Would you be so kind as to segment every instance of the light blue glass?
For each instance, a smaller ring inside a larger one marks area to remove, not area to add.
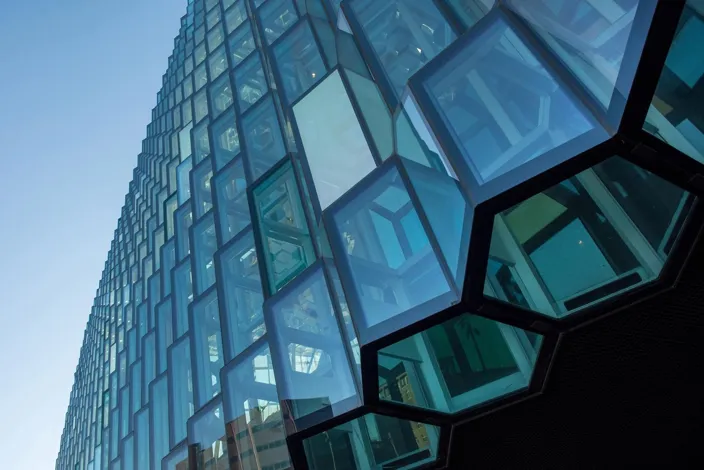
[[[190,199],[190,174],[193,165],[191,156],[183,161],[177,168],[178,204],[182,205],[183,204]],[[188,142],[189,148],[189,156],[191,153],[190,146],[190,135]]]
[[[225,340],[229,345],[230,356],[234,357],[266,333],[262,311],[262,307],[264,299],[259,270],[259,261],[256,254],[253,235],[250,228],[224,251],[219,256],[219,264],[221,272],[221,281],[223,285],[226,328],[227,334]]]
[[[189,203],[182,206],[175,212],[174,219],[176,242],[176,248],[177,258],[179,262],[186,258],[190,254],[189,237],[189,229],[193,222],[191,204]],[[190,180],[186,180],[185,184],[190,188]],[[190,197],[190,189],[189,190],[189,199]]]
[[[162,465],[156,469],[158,470],[188,470],[188,449],[187,445],[180,445],[171,451],[162,461]]]
[[[389,157],[394,151],[393,134],[393,124],[389,110],[377,86],[373,80],[346,69],[345,74],[347,78],[354,98],[357,102],[373,140],[378,155],[383,160]]]
[[[234,78],[240,112],[243,113],[253,104],[266,94],[268,90],[268,86],[261,62],[260,55],[257,53],[248,58],[239,66],[234,70]]]
[[[240,149],[239,137],[236,125],[234,109],[231,109],[226,112],[215,122],[211,126],[216,170],[220,170],[239,153]]]
[[[120,405],[119,409],[120,417],[120,438],[124,438],[131,430],[131,420],[132,414],[130,408],[130,386],[128,385],[120,391]]]
[[[210,97],[212,109],[212,114],[211,119],[215,119],[226,110],[228,109],[233,102],[233,94],[229,75],[224,75],[210,85]]]
[[[367,330],[387,321],[384,331],[393,331],[445,308],[456,301],[456,296],[441,267],[442,262],[433,249],[403,180],[396,166],[388,166],[385,170],[379,172],[373,183],[344,205],[337,207],[332,216],[333,225],[329,228],[337,239],[337,248],[334,254],[350,308],[359,329]]]
[[[123,470],[135,470],[134,442],[134,437],[135,436],[131,435],[123,440]]]
[[[224,398],[225,418],[229,444],[230,461],[235,467],[245,470],[257,470],[267,468],[289,468],[290,460],[286,444],[286,437],[281,408],[278,401],[276,385],[270,351],[266,344],[262,344],[257,350],[238,360],[237,365],[228,371],[224,379]]]
[[[350,470],[381,469],[408,469],[420,467],[433,462],[438,458],[440,428],[432,425],[381,415],[368,414],[360,418],[348,422],[304,440],[303,445],[310,470],[326,470],[343,467]],[[332,445],[332,436],[336,437],[336,446]]]
[[[229,9],[225,13],[225,22],[228,34],[236,30],[239,26],[248,20],[246,8],[244,0],[239,0]],[[227,5],[222,5],[226,8],[227,8]]]
[[[237,160],[224,169],[215,177],[214,188],[217,205],[220,238],[223,245],[250,224],[249,206],[246,191],[247,184],[245,176],[244,166],[242,158],[238,158]]]
[[[208,32],[207,36],[208,50],[213,51],[219,46],[223,43],[225,36],[223,26],[221,23],[216,26],[210,31]]]
[[[218,4],[218,0],[207,0],[206,5],[206,10],[208,10],[208,14],[206,16],[206,25],[209,30],[215,27],[220,22],[221,18],[220,12],[220,8],[213,8]],[[210,49],[213,50],[212,46]]]
[[[302,21],[274,47],[274,56],[287,102],[292,103],[322,78],[326,72],[326,68],[317,45],[308,21]]]
[[[211,178],[213,174],[211,158],[192,169],[192,183],[193,205],[195,209],[195,220],[199,219],[212,208]]]
[[[156,365],[156,336],[153,331],[146,335],[142,341],[142,367],[143,379],[142,396],[146,403],[148,403],[149,397],[149,386],[155,377],[157,372]]]
[[[208,116],[208,102],[206,93],[206,89],[203,89],[194,96],[193,104],[194,108],[194,122],[198,123],[206,117]]]
[[[266,2],[258,9],[257,13],[263,27],[264,36],[268,44],[271,44],[298,21],[298,16],[292,0],[271,0]]]
[[[152,430],[152,447],[151,451],[152,461],[152,469],[156,469],[160,468],[162,459],[168,454],[170,446],[169,443],[169,403],[167,379],[166,375],[163,375],[153,383],[151,391],[152,395],[150,410],[152,414],[151,418]]]
[[[210,55],[208,61],[208,65],[210,76],[211,82],[215,80],[228,70],[229,66],[227,59],[227,54],[226,47],[223,45]],[[213,94],[211,91],[211,101]]]
[[[175,241],[173,238],[162,247],[162,259],[161,280],[163,287],[163,293],[165,297],[171,294],[171,274],[176,262]],[[173,214],[170,219],[173,220]]]
[[[194,344],[193,352],[195,369],[194,373],[196,394],[196,405],[201,406],[213,397],[220,393],[220,379],[219,372],[224,362],[217,293],[213,291],[193,304],[192,320],[191,324]]]
[[[134,416],[135,422],[135,470],[151,470],[150,463],[150,434],[149,411],[149,407],[145,407]]]
[[[225,434],[225,429],[224,418],[221,401],[218,399],[202,410],[192,418],[189,424],[189,428],[188,443],[195,453],[196,466],[195,470],[218,469],[224,469],[228,468],[228,461],[227,438]]]
[[[284,379],[283,383],[278,383],[279,397],[282,401],[287,401],[299,429],[343,413],[360,404],[345,345],[338,325],[337,314],[333,308],[328,285],[323,273],[322,264],[318,264],[299,276],[296,281],[273,297],[267,305],[274,329],[272,341],[276,342],[274,353],[274,365]],[[308,417],[304,424],[300,419],[304,417]]]
[[[242,25],[243,26],[229,36],[228,42],[228,46],[230,53],[230,63],[233,68],[237,66],[251,53],[256,49],[256,45],[252,33],[251,27],[249,22]]]
[[[424,84],[434,106],[440,114],[444,124],[468,165],[476,182],[481,185],[493,179],[519,168],[526,163],[549,152],[559,149],[559,154],[551,160],[565,161],[601,141],[581,141],[572,145],[565,145],[596,128],[589,116],[554,78],[551,71],[532,53],[530,48],[503,19],[499,18],[435,72]]]
[[[171,344],[173,340],[173,328],[172,305],[171,296],[157,306],[156,315],[157,351],[158,349],[157,360],[157,369],[159,375],[167,370],[167,349]]]
[[[211,151],[210,141],[208,134],[207,121],[204,121],[194,128],[192,141],[193,143],[195,164],[197,165],[209,156]]]
[[[409,78],[424,65],[455,40],[456,36],[434,2],[420,2],[413,0],[391,0],[381,3],[375,0],[354,0],[349,3],[350,9],[362,28],[366,41],[373,50],[385,73],[392,88],[400,95]]]
[[[208,78],[207,73],[206,66],[205,62],[195,69],[194,73],[195,91],[201,90],[208,82]],[[194,106],[196,100],[198,95],[194,96]],[[194,120],[196,123],[200,120],[196,117]]]
[[[185,338],[175,343],[169,352],[170,356],[169,375],[172,401],[171,416],[171,428],[170,443],[174,445],[187,437],[187,432],[186,421],[194,414],[194,406],[192,376],[191,364],[190,343],[189,338]]]
[[[193,226],[192,233],[194,250],[193,259],[193,275],[196,295],[202,293],[215,283],[215,272],[213,262],[213,256],[217,248],[217,243],[214,224],[214,219],[212,210]]]
[[[156,325],[156,307],[157,303],[161,300],[161,277],[159,272],[156,273],[150,277],[148,282],[149,288],[149,296],[148,300],[149,304],[149,323],[151,329]]]
[[[137,317],[139,336],[140,341],[146,334],[149,328],[148,319],[148,306],[146,302],[142,302],[137,308]]]
[[[127,334],[128,352],[128,365],[132,365],[135,361],[137,357],[137,342],[136,344],[137,336],[137,331],[134,327],[133,329],[129,330]]]
[[[242,126],[247,152],[246,157],[251,181],[255,180],[264,173],[276,163],[283,158],[286,152],[278,119],[271,97],[267,97],[246,113],[242,119]]]
[[[110,432],[109,459],[112,460],[118,458],[119,444],[119,409],[114,409],[111,414],[109,434]]]
[[[193,299],[193,291],[191,269],[191,261],[187,259],[174,269],[174,295],[173,299],[174,317],[174,338],[180,338],[184,333],[188,331],[188,307]]]
[[[454,11],[467,28],[471,27],[475,24],[493,8],[496,2],[495,0],[446,0],[446,2]]]
[[[302,203],[297,181],[291,164],[287,162],[253,189],[252,195],[257,217],[257,228],[256,235],[261,238],[269,290],[273,294],[315,261],[315,254]]]
[[[495,217],[490,253],[493,265],[487,273],[486,295],[558,318],[647,283],[657,278],[677,239],[693,199],[688,192],[618,157],[614,157],[518,204]]]

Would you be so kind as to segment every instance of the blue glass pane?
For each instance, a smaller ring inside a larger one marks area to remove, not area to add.
[[[476,181],[483,184],[561,146],[594,129],[591,119],[558,83],[521,38],[499,17],[428,79],[424,85],[451,136],[460,150]],[[597,142],[588,142],[576,148],[563,149],[555,159],[559,162],[575,156]]]
[[[263,299],[263,291],[260,277],[259,266],[251,228],[225,251],[220,254],[219,263],[224,294],[225,319],[228,333],[226,340],[229,344],[229,353],[234,357],[259,338],[266,332],[262,311]]]
[[[276,343],[274,363],[284,381],[278,384],[279,398],[288,402],[298,429],[302,428],[340,414],[359,404],[353,376],[345,344],[338,326],[337,314],[334,309],[321,263],[302,275],[291,285],[272,298],[266,308],[270,310]],[[311,417],[304,422],[299,419],[315,413],[315,418]]]
[[[446,0],[446,3],[450,5],[466,27],[470,27],[474,25],[494,7],[495,0]]]
[[[198,93],[194,97],[193,103],[194,109],[194,122],[198,123],[206,117],[208,116],[208,102],[205,88]]]
[[[244,0],[239,0],[229,9],[225,13],[225,22],[228,34],[232,32],[248,19]],[[227,5],[222,5],[226,8],[227,8]]]
[[[215,282],[215,276],[213,260],[213,256],[217,248],[217,243],[215,231],[213,213],[209,212],[196,224],[192,227],[194,249],[193,264],[195,284],[195,291],[199,294],[203,292]]]
[[[242,126],[245,137],[245,141],[247,148],[247,161],[251,182],[263,174],[284,156],[286,152],[278,120],[272,99],[269,97],[252,108],[242,119]]]
[[[202,216],[212,208],[211,178],[213,174],[211,159],[207,160],[192,170],[193,185],[192,190],[194,203],[195,215],[196,220]]]
[[[174,269],[174,295],[173,299],[174,317],[174,337],[179,339],[188,329],[188,307],[193,299],[193,294],[191,268],[190,260],[187,259]]]
[[[234,79],[237,92],[238,102],[241,114],[243,113],[253,104],[266,94],[268,90],[268,86],[262,66],[259,54],[258,53],[251,56],[236,69],[234,73]]]
[[[211,125],[216,171],[225,166],[234,156],[238,154],[240,149],[239,138],[235,120],[235,114],[232,109],[227,112]]]
[[[205,121],[194,128],[193,135],[194,159],[196,165],[206,159],[210,154],[210,143],[207,126],[209,124]]]
[[[271,355],[267,346],[263,345],[254,352],[240,360],[236,366],[228,372],[224,382],[225,417],[228,439],[231,443],[229,448],[231,462],[236,468],[256,470],[266,468],[288,468],[290,464],[282,415],[278,400]]]
[[[191,364],[190,343],[188,338],[184,338],[173,346],[170,352],[170,363],[169,372],[171,392],[173,401],[172,406],[172,424],[171,445],[179,442],[186,437],[187,433],[186,422],[194,413],[194,405]]]
[[[121,390],[120,395],[120,438],[124,438],[131,430],[131,421],[132,413],[129,406],[130,404],[130,385]]]
[[[190,197],[190,174],[192,167],[192,160],[190,156],[186,159],[177,167],[178,204],[184,204]],[[189,155],[191,154],[190,145],[190,135],[188,140],[189,148]]]
[[[188,470],[188,447],[185,445],[181,445],[173,450],[163,459],[161,467],[157,467],[157,470]]]
[[[135,415],[135,440],[136,444],[135,455],[135,461],[136,463],[135,470],[150,470],[150,436],[149,409],[148,406]]]
[[[162,276],[161,280],[163,286],[164,296],[170,295],[171,291],[171,273],[176,263],[175,244],[174,238],[166,243],[162,249],[162,268],[161,272]]]
[[[271,44],[295,23],[298,18],[295,8],[291,0],[271,0],[266,2],[262,7],[258,9],[258,14],[264,31],[264,35],[268,43]]]
[[[219,49],[211,54],[208,60],[208,64],[210,75],[211,82],[222,75],[222,73],[228,70],[227,54],[225,46],[221,46]],[[212,96],[214,96],[211,91],[211,100],[213,99]]]
[[[123,470],[135,470],[134,441],[134,436],[130,436],[123,440],[123,460],[124,464],[123,466]]]
[[[230,52],[230,58],[231,66],[235,67],[247,57],[252,52],[257,48],[254,40],[249,22],[247,22],[230,36],[228,40],[228,45]]]
[[[224,75],[212,84],[209,89],[212,109],[212,114],[211,119],[215,119],[226,110],[228,109],[233,102],[233,95],[229,75]]]
[[[193,417],[189,426],[189,434],[188,438],[189,446],[193,446],[196,456],[196,470],[217,469],[223,469],[228,468],[228,460],[227,439],[225,433],[224,418],[220,399],[206,408],[199,412],[199,414]]]
[[[215,192],[217,200],[217,205],[220,237],[223,245],[250,224],[250,218],[248,202],[246,191],[247,186],[243,162],[242,158],[238,158],[235,162],[224,169],[215,177]]]
[[[156,311],[156,321],[157,343],[158,353],[157,357],[158,361],[158,373],[166,372],[167,366],[167,349],[171,344],[173,340],[173,329],[172,306],[171,298],[170,297],[158,305]]]
[[[174,216],[176,243],[176,251],[178,261],[181,261],[187,257],[190,252],[189,239],[189,229],[193,222],[191,204],[189,203],[179,207]],[[190,188],[190,182],[187,180],[185,183],[188,188]],[[190,196],[190,189],[189,190],[189,198]]]
[[[220,23],[207,33],[207,42],[209,51],[213,51],[224,42],[224,32],[223,25]]]
[[[280,75],[285,95],[289,103],[293,102],[322,78],[326,72],[326,68],[319,51],[308,21],[301,21],[298,26],[277,43],[274,49],[274,55],[278,71]]]
[[[160,469],[162,458],[167,455],[170,447],[169,442],[169,403],[167,383],[167,379],[165,375],[152,384],[152,397],[150,409],[152,414],[151,418],[153,439],[152,460],[152,469]]]
[[[220,379],[219,372],[224,363],[217,293],[213,290],[210,294],[193,304],[192,321],[191,326],[193,330],[195,375],[197,405],[199,406],[205,403],[220,392]]]
[[[142,353],[143,385],[142,396],[146,403],[148,402],[149,394],[148,395],[149,385],[156,376],[157,369],[156,368],[156,336],[154,332],[152,332],[145,336],[142,342]]]

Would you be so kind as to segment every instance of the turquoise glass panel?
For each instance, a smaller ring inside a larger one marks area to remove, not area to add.
[[[190,420],[188,440],[189,444],[194,449],[195,455],[196,466],[195,470],[218,469],[224,469],[228,468],[228,450],[227,439],[225,432],[224,416],[220,400],[217,400],[201,411]]]
[[[185,261],[178,265],[174,270],[174,292],[173,297],[174,319],[174,338],[180,338],[188,329],[188,307],[193,299],[193,293],[191,269],[190,259]]]
[[[596,128],[591,118],[556,80],[549,69],[534,55],[530,48],[502,18],[497,19],[428,78],[424,84],[433,104],[468,166],[475,181],[480,185],[484,184],[550,152],[552,161],[559,162],[572,157],[605,139],[605,134],[598,139],[581,140],[573,145],[565,145]]]
[[[152,442],[153,447],[151,452],[152,460],[152,468],[156,469],[160,468],[162,459],[168,454],[170,446],[169,441],[169,403],[167,377],[164,375],[152,384],[152,396],[150,410],[152,414],[151,418],[153,439]]]
[[[151,470],[150,465],[151,461],[150,456],[150,432],[149,411],[149,407],[145,407],[135,415],[135,470]]]
[[[207,42],[209,51],[215,51],[215,49],[223,43],[225,34],[223,26],[220,22],[219,24],[209,31],[207,35]]]
[[[172,285],[171,280],[171,274],[176,262],[175,243],[173,238],[168,242],[166,243],[162,249],[162,266],[161,273],[162,275],[161,280],[163,288],[163,293],[165,297],[171,294],[171,289]]]
[[[148,403],[149,397],[149,387],[152,381],[156,376],[157,371],[156,366],[156,336],[153,331],[146,335],[142,341],[142,367],[143,379],[142,396],[146,403]]]
[[[344,73],[349,83],[353,96],[356,101],[360,111],[372,137],[373,143],[380,158],[384,160],[392,154],[394,149],[393,134],[393,125],[391,115],[388,107],[383,99],[382,95],[374,81],[357,73],[348,70]]]
[[[446,0],[446,3],[453,9],[455,13],[466,27],[471,27],[475,24],[493,8],[495,4],[495,0]]]
[[[261,62],[260,56],[257,52],[250,57],[234,70],[234,78],[240,112],[243,113],[252,105],[265,95],[268,90],[268,86]]]
[[[268,347],[264,344],[250,354],[238,360],[237,365],[228,371],[224,381],[225,418],[231,465],[244,470],[258,470],[268,468],[289,468],[290,460],[287,447],[281,407],[279,405],[271,355]]]
[[[229,9],[225,13],[225,22],[226,28],[228,33],[231,33],[237,29],[240,25],[247,21],[248,17],[244,0],[239,0]],[[224,8],[227,8],[227,5],[223,5]]]
[[[172,445],[186,438],[187,434],[187,429],[186,425],[187,421],[194,413],[194,405],[190,347],[189,338],[184,338],[174,344],[169,353],[170,357],[169,376],[172,400],[171,407],[172,420],[170,440]]]
[[[233,102],[233,94],[229,75],[223,75],[212,84],[209,88],[212,112],[211,119],[215,119],[226,110],[228,109]]]
[[[274,364],[284,381],[278,383],[279,399],[286,401],[296,421],[295,426],[299,429],[343,413],[360,404],[345,344],[338,325],[337,313],[333,307],[328,286],[321,263],[298,277],[295,282],[274,296],[266,307],[272,320],[275,345]],[[306,416],[305,422],[300,420]]]
[[[272,295],[315,260],[315,254],[302,203],[297,181],[291,163],[286,163],[266,179],[260,182],[253,190],[254,204],[257,216],[257,228],[256,235],[260,237],[264,253],[264,260],[270,291]]]
[[[188,449],[187,445],[180,445],[171,451],[162,461],[161,467],[157,467],[157,470],[189,470],[188,463]]]
[[[310,470],[326,470],[334,468],[343,468],[351,470],[382,469],[412,469],[431,463],[437,459],[440,428],[432,425],[380,415],[369,414],[348,422],[303,441],[303,445]]]
[[[251,53],[256,49],[256,45],[252,33],[251,27],[249,21],[230,35],[228,42],[228,46],[230,53],[230,62],[232,67],[236,67]]]
[[[129,385],[120,391],[120,405],[119,409],[120,417],[120,439],[124,438],[131,430],[131,420],[132,414],[129,406],[130,404],[130,387]]]
[[[227,59],[227,52],[225,46],[221,46],[214,52],[210,56],[208,60],[208,65],[210,76],[210,80],[213,81],[215,80],[223,74],[223,72],[227,71],[229,67]],[[211,100],[213,100],[213,96],[215,96],[215,92],[211,91]]]
[[[223,245],[250,224],[250,217],[248,201],[246,190],[247,185],[242,157],[238,159],[224,169],[215,177],[214,184],[215,195],[217,202],[217,210],[220,238]]]
[[[216,171],[221,169],[239,153],[240,147],[238,131],[236,126],[234,110],[231,109],[224,114],[215,122],[211,126]]]
[[[268,44],[271,44],[293,25],[298,20],[298,16],[292,0],[272,0],[266,2],[258,10],[257,14],[263,27],[264,36]]]
[[[245,114],[242,120],[242,127],[247,151],[246,160],[251,181],[255,180],[263,174],[276,163],[283,158],[286,152],[278,119],[272,99],[268,97],[260,102]]]
[[[284,94],[289,103],[292,103],[322,78],[326,72],[326,68],[317,45],[308,21],[301,21],[294,29],[277,43],[273,50],[276,63],[283,87]]]
[[[123,470],[135,470],[134,441],[133,434],[123,440]]]
[[[219,373],[224,361],[217,294],[214,290],[210,293],[193,304],[192,320],[191,324],[194,348],[192,352],[194,357],[195,371],[194,371],[197,406],[201,406],[213,397],[220,393],[221,386]]]
[[[189,229],[193,222],[193,218],[191,204],[189,203],[182,206],[175,212],[174,219],[176,242],[176,251],[178,261],[181,261],[187,257],[190,252],[189,239]],[[187,179],[185,183],[188,188],[190,188],[190,182]],[[189,190],[189,199],[190,197],[190,189]]]
[[[190,135],[189,137],[189,157],[181,162],[177,168],[177,182],[178,204],[183,204],[190,199],[190,174],[192,169],[193,163],[192,157],[190,157],[191,153],[190,146]]]
[[[193,262],[195,292],[199,294],[203,292],[215,283],[215,273],[213,261],[213,256],[217,248],[217,243],[214,224],[214,217],[211,211],[192,227],[192,232],[193,239],[192,242],[194,247]]]
[[[208,116],[208,101],[206,92],[205,88],[195,95],[193,100],[194,112],[194,122],[198,123]]]
[[[227,336],[225,340],[229,345],[229,354],[234,357],[266,333],[262,309],[264,299],[259,270],[259,261],[255,250],[254,237],[250,228],[224,251],[219,256],[219,263],[224,294],[224,305]]]
[[[196,221],[212,208],[212,203],[211,180],[213,173],[211,160],[209,159],[192,169],[192,181],[193,185],[192,189],[194,209]]]
[[[486,295],[555,317],[561,317],[656,279],[678,236],[692,203],[689,193],[621,158],[614,157],[499,214],[495,217],[485,291]]]
[[[157,369],[159,374],[165,372],[167,368],[167,349],[171,344],[173,340],[173,328],[172,305],[170,297],[158,305],[156,311],[157,353],[158,365]]]

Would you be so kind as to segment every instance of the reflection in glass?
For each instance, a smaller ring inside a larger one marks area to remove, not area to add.
[[[284,156],[286,151],[272,98],[268,97],[253,108],[243,117],[242,124],[247,150],[246,160],[248,164],[251,181],[255,180],[263,174]]]
[[[214,224],[214,217],[211,210],[192,228],[194,250],[193,263],[195,286],[195,290],[197,294],[203,293],[207,289],[215,283],[215,277],[213,256],[217,248],[217,243]]]
[[[230,52],[231,67],[237,67],[248,55],[256,49],[256,45],[254,40],[249,22],[248,22],[232,34],[228,40],[228,44]]]
[[[308,21],[301,21],[297,27],[276,45],[273,52],[281,79],[285,95],[289,103],[292,103],[322,78],[326,72],[326,68],[319,51]]]
[[[238,159],[220,172],[215,179],[215,196],[217,200],[217,206],[220,238],[223,245],[250,224],[250,218],[248,202],[246,191],[247,186],[242,157]]]
[[[213,138],[213,142],[216,171],[225,166],[233,157],[239,153],[240,148],[239,137],[235,120],[235,114],[233,108],[227,112],[211,125]]]
[[[224,417],[220,400],[217,400],[201,411],[191,419],[188,438],[189,446],[193,446],[196,457],[196,470],[229,470],[227,443],[227,439],[225,432]]]
[[[224,363],[217,293],[213,290],[210,294],[193,304],[192,321],[195,361],[196,393],[197,406],[201,406],[213,397],[220,393],[220,379],[219,372]]]
[[[270,45],[287,30],[298,20],[298,16],[291,0],[271,0],[266,2],[262,7],[258,9],[258,15],[261,21],[263,28],[265,38]]]
[[[173,345],[170,352],[170,371],[169,375],[172,400],[172,431],[170,443],[175,444],[185,438],[187,433],[186,422],[194,414],[194,406],[190,348],[190,343],[188,338],[184,338]]]
[[[238,102],[241,113],[244,113],[253,104],[266,94],[268,87],[264,72],[261,64],[261,60],[258,53],[252,55],[235,70],[234,75],[234,79],[237,92]]]

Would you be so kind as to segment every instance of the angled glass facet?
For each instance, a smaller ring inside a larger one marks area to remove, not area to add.
[[[264,299],[259,269],[259,263],[255,249],[254,238],[250,228],[224,251],[219,255],[219,267],[221,271],[221,280],[223,288],[226,329],[227,333],[225,340],[229,345],[230,356],[234,357],[266,333],[262,309]]]
[[[278,384],[279,398],[287,404],[295,421],[294,426],[299,430],[345,412],[360,404],[345,344],[338,325],[337,315],[330,297],[329,287],[321,263],[305,272],[293,283],[273,297],[265,307],[271,320],[274,349],[274,366],[282,380]]]
[[[187,259],[175,268],[173,272],[174,290],[173,296],[174,334],[174,338],[180,338],[184,333],[188,331],[188,307],[193,299],[193,289],[191,265],[190,260]]]
[[[195,218],[198,219],[212,208],[212,203],[211,180],[213,173],[211,158],[192,169],[192,183],[193,205],[195,209]]]
[[[281,409],[279,404],[270,350],[264,343],[255,351],[237,361],[237,365],[228,371],[224,381],[225,420],[228,439],[228,452],[234,467],[243,470],[262,470],[270,468],[290,468],[290,460],[286,443],[286,437]]]
[[[493,8],[497,0],[446,0],[446,2],[453,10],[467,28],[471,28],[475,24]]]
[[[157,368],[159,375],[167,370],[167,349],[171,344],[173,340],[173,329],[172,302],[170,297],[159,304],[156,309],[156,322],[157,344]]]
[[[190,344],[189,338],[184,338],[174,344],[170,350],[169,377],[169,386],[171,390],[171,412],[172,422],[170,438],[171,445],[174,445],[187,437],[186,421],[194,414],[194,406]]]
[[[257,53],[249,57],[234,71],[234,78],[240,112],[243,113],[252,105],[265,95],[268,90],[268,84],[263,70],[259,53]]]
[[[228,39],[228,46],[230,53],[230,61],[232,67],[236,67],[251,53],[256,49],[256,45],[252,33],[251,27],[249,22],[247,22],[233,33],[232,33]],[[244,1],[240,1],[240,3],[244,8]]]
[[[242,24],[248,20],[245,2],[244,0],[239,0],[229,9],[225,13],[225,22],[228,34],[234,31]],[[226,8],[228,6],[222,5]]]
[[[279,122],[272,98],[268,97],[260,102],[248,112],[242,119],[242,126],[247,152],[246,159],[250,177],[250,181],[254,181],[285,156],[286,151]]]
[[[221,116],[211,126],[215,163],[215,169],[218,170],[222,168],[238,154],[240,150],[240,145],[238,131],[236,126],[234,109],[230,109]]]
[[[215,271],[214,267],[213,256],[217,248],[217,243],[214,222],[213,212],[211,211],[192,227],[192,242],[194,247],[193,260],[194,280],[195,292],[198,294],[202,293],[215,283]]]
[[[550,153],[550,162],[543,165],[545,169],[573,157],[606,139],[607,135],[603,132],[593,138],[575,140],[595,129],[595,124],[590,116],[554,77],[554,73],[542,63],[523,39],[499,16],[462,48],[457,47],[454,55],[423,82],[424,89],[468,167],[475,182],[480,186],[516,169],[514,180],[521,181],[535,175],[530,173],[522,174],[520,169],[528,162]]]
[[[530,382],[538,353],[540,336],[523,330],[475,315],[464,314],[380,350],[378,354],[379,396],[381,400],[403,403],[408,405],[451,413],[474,407],[527,388]]]
[[[322,211],[375,168],[376,164],[356,116],[351,102],[337,69],[292,108],[294,113],[308,164]]]
[[[219,371],[224,364],[224,359],[217,293],[214,289],[211,293],[194,303],[192,309],[191,327],[193,332],[193,353],[195,366],[194,377],[196,395],[196,405],[201,406],[209,400],[220,393],[221,388]]]
[[[188,450],[187,445],[180,445],[172,450],[162,461],[162,465],[154,470],[188,470]]]
[[[219,224],[220,239],[223,245],[250,224],[250,217],[248,201],[246,190],[247,185],[242,157],[237,159],[225,168],[215,177],[214,186],[215,195],[217,202],[217,212]]]
[[[192,470],[223,470],[228,468],[228,459],[227,438],[225,434],[225,428],[224,417],[221,403],[219,399],[199,411],[189,422],[188,443],[195,453],[196,468]]]
[[[704,165],[704,112],[702,108],[704,104],[704,63],[700,60],[701,56],[699,48],[704,40],[704,10],[698,0],[688,0],[682,13],[674,40],[671,46],[648,113],[644,129],[676,148],[700,163]]]
[[[258,9],[257,13],[263,27],[264,35],[268,44],[271,44],[292,26],[298,20],[298,16],[292,0],[272,0],[266,2]]]
[[[385,469],[412,469],[431,463],[437,459],[440,427],[431,425],[382,415],[369,414],[304,440],[303,445],[310,470],[327,470],[337,468],[349,470]]]
[[[169,453],[169,402],[167,380],[166,375],[162,375],[151,386],[152,399],[150,401],[151,405],[150,407],[153,439],[152,437],[152,469],[158,469],[161,465],[161,461]]]
[[[253,189],[254,206],[257,214],[257,235],[261,240],[270,293],[274,293],[313,262],[315,258],[313,243],[309,231],[293,166],[287,162]]]
[[[326,68],[317,45],[308,21],[301,21],[293,30],[277,43],[273,50],[276,63],[281,79],[285,96],[288,102],[292,103],[322,78],[326,72]]]
[[[554,317],[561,317],[644,284],[657,278],[681,230],[693,202],[690,193],[618,157],[613,157],[495,216],[485,290],[486,295]]]

